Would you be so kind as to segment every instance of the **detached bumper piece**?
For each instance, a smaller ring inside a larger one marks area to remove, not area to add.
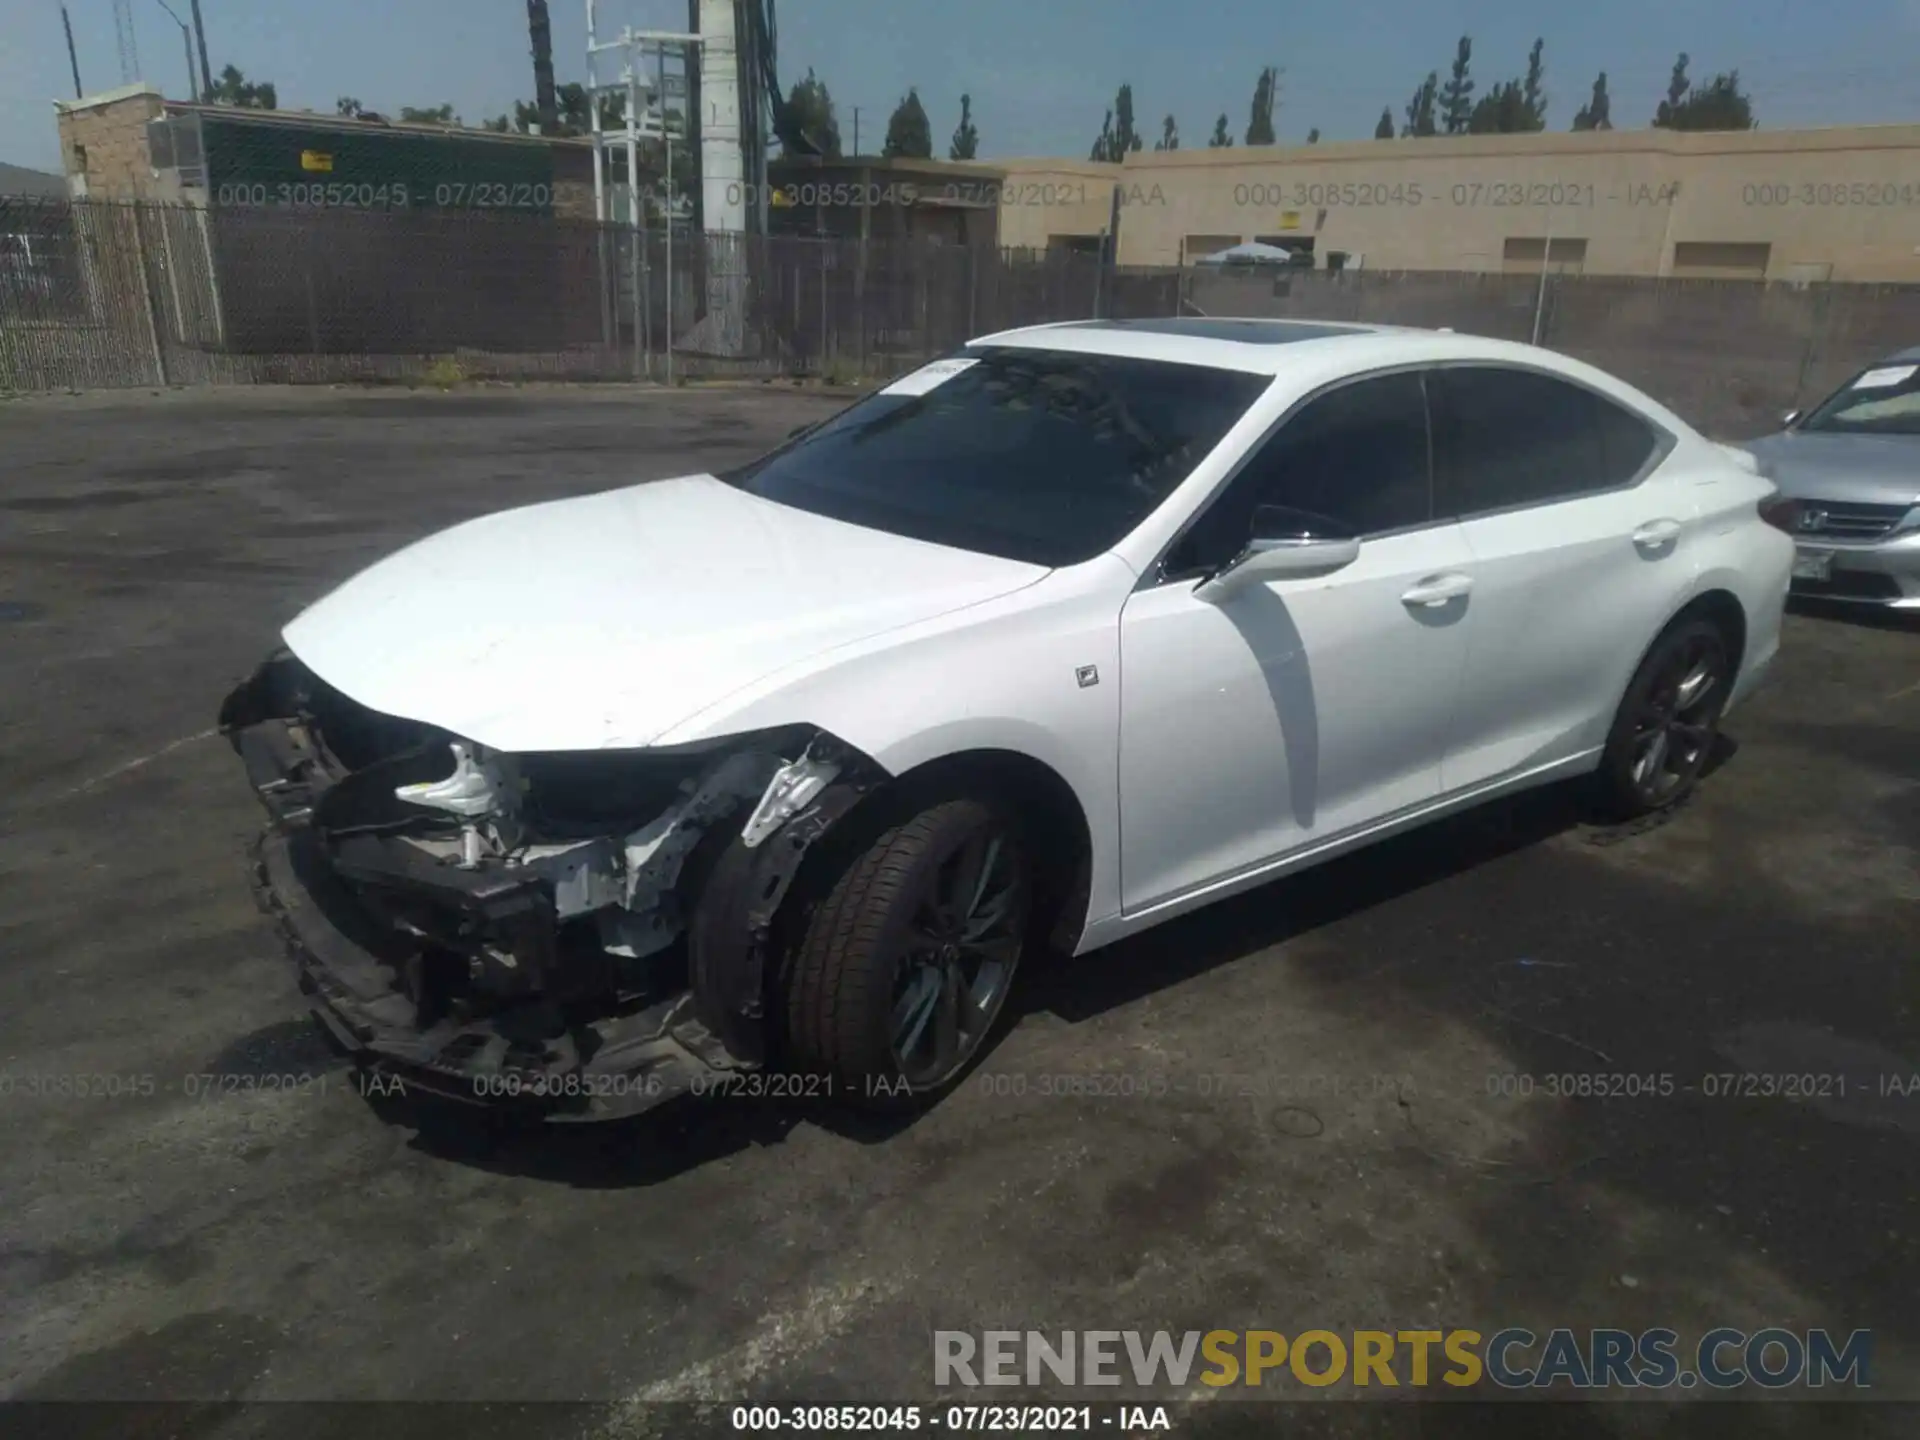
[[[298,970],[299,984],[326,1030],[372,1072],[435,1096],[560,1121],[607,1120],[644,1112],[717,1076],[754,1064],[731,1051],[707,1024],[686,979],[685,944],[636,962],[612,955],[557,919],[552,883],[510,867],[467,869],[398,837],[420,825],[392,796],[395,785],[426,779],[447,768],[439,734],[352,707],[287,655],[272,660],[228,698],[220,719],[273,823],[255,847],[252,879],[258,904],[274,922]]]

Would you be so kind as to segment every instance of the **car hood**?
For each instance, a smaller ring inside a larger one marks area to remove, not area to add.
[[[890,535],[762,500],[705,474],[495,513],[430,536],[373,565],[300,614],[283,632],[288,647],[324,681],[374,710],[429,723],[506,752],[644,747],[675,724],[769,674],[847,644],[991,599],[1044,577],[1040,567]]]
[[[1920,501],[1920,437],[1827,434],[1802,431],[1787,431],[1743,444],[1759,460],[1763,474],[1776,483],[1784,494],[1797,498],[1872,504],[1913,504]]]

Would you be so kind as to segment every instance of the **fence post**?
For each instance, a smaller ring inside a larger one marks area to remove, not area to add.
[[[977,301],[979,248],[977,244],[968,244],[968,306],[967,339],[971,340],[978,332],[977,323]]]
[[[650,355],[645,359],[643,315],[645,305],[642,249],[645,231],[636,223],[627,233],[628,256],[632,295],[634,346],[633,372],[636,379],[641,378],[650,364]]]
[[[169,383],[168,374],[156,308],[156,303],[149,277],[140,202],[134,200],[129,206],[132,214],[134,242],[134,262],[139,279],[141,299],[148,331],[157,384],[164,387]]]
[[[305,243],[302,247],[303,255],[303,273],[311,353],[317,356],[321,351],[318,329],[317,301],[314,282],[313,265],[314,231],[309,226],[305,232]]]
[[[1817,288],[1808,334],[1789,407],[1798,407],[1813,365],[1817,348],[1829,322],[1832,291],[1831,284],[1821,284]]]

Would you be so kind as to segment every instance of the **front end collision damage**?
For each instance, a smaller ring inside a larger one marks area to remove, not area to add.
[[[283,935],[318,1018],[363,1063],[448,1098],[532,1109],[552,1119],[597,1119],[638,1112],[723,1072],[765,1067],[775,1056],[767,1003],[774,922],[811,847],[887,776],[873,762],[823,730],[796,726],[671,749],[512,755],[355,704],[283,650],[228,696],[219,718],[271,820],[255,858],[255,894]]]

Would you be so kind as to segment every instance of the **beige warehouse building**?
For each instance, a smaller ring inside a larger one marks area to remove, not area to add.
[[[1609,275],[1718,277],[1783,281],[1920,282],[1920,124],[1804,130],[1695,133],[1654,130],[1447,137],[1281,147],[1136,152],[1121,165],[1039,159],[1008,161],[1000,214],[1001,244],[1032,248],[1083,247],[1105,230],[1116,189],[1121,199],[1118,259],[1125,266],[1173,267],[1239,242],[1257,240],[1312,253],[1317,268],[1536,273],[1545,259],[1557,270]]]

